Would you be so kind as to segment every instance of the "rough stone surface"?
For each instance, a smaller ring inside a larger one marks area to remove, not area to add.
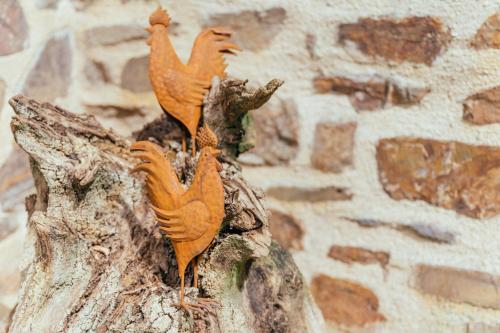
[[[28,42],[29,28],[22,8],[18,1],[19,0],[2,0],[0,4],[0,37],[0,56],[10,55],[21,51],[26,48]]]
[[[311,283],[311,290],[314,298],[321,310],[325,319],[341,325],[352,326],[363,326],[367,324],[379,321],[385,321],[385,317],[378,312],[379,304],[377,296],[369,289],[355,282],[330,277],[323,274],[314,277]]]
[[[28,76],[24,84],[23,93],[32,98],[38,99],[45,102],[49,102],[53,101],[58,97],[63,97],[67,95],[71,80],[72,62],[72,50],[68,33],[65,32],[56,34],[46,43],[35,64]]]
[[[463,116],[464,120],[477,125],[482,125],[500,122],[500,86],[497,86],[490,89],[484,90],[468,97],[463,104]]]
[[[120,43],[141,40],[145,41],[148,35],[144,27],[137,25],[132,24],[130,25],[125,25],[103,26],[92,28],[85,32],[85,40],[89,46],[108,46],[115,45]]]
[[[330,249],[328,255],[330,258],[341,261],[345,263],[352,264],[352,263],[369,264],[377,263],[384,268],[389,262],[390,258],[390,254],[386,252],[382,251],[374,251],[367,249],[358,247],[348,246],[341,246],[333,245]]]
[[[355,23],[340,24],[338,39],[341,44],[345,46],[349,42],[353,42],[361,52],[369,56],[382,58],[399,63],[406,61],[416,63],[431,65],[437,56],[445,50],[451,38],[450,34],[447,29],[439,19],[435,17],[409,17],[401,19],[380,19],[364,18]]]
[[[453,141],[441,141],[425,139],[400,137],[380,140],[377,146],[377,161],[379,173],[379,178],[386,192],[394,199],[423,200],[435,206],[454,210],[458,213],[475,218],[483,218],[495,216],[500,212],[500,197],[497,190],[500,161],[500,148],[484,146],[475,146]]]
[[[255,148],[239,158],[244,163],[258,165],[262,164],[275,165],[286,164],[292,160],[297,154],[299,146],[298,138],[299,132],[299,126],[298,115],[295,104],[290,101],[284,101],[277,107],[273,107],[265,106],[258,110],[252,112],[251,116],[254,134]]]
[[[401,84],[393,80],[374,77],[357,81],[346,77],[338,76],[321,76],[314,79],[314,86],[317,91],[321,93],[335,92],[335,93],[347,95],[352,105],[357,111],[382,109],[387,107],[396,106],[411,106],[419,103],[430,90],[426,88],[407,86]]]
[[[433,266],[422,264],[415,267],[415,286],[421,293],[432,295],[442,299],[454,302],[471,304],[471,305],[488,308],[500,309],[500,293],[498,289],[500,282],[500,277],[479,271],[467,270],[441,266]]]
[[[476,33],[472,41],[471,40],[471,45],[477,49],[485,49],[489,48],[500,49],[500,11],[499,11],[488,18],[481,26]]]
[[[353,158],[354,140],[357,124],[353,122],[349,123],[341,124],[330,122],[324,122],[316,125],[313,149],[311,160],[313,167],[325,172],[329,172],[340,173],[344,168],[352,165]]]
[[[256,11],[246,10],[236,13],[224,13],[211,16],[207,26],[227,26],[235,31],[234,41],[245,50],[254,51],[260,51],[269,46],[276,35],[281,31],[283,23],[287,16],[285,8],[275,7],[262,11]]]
[[[149,56],[142,56],[140,57],[132,58],[126,63],[123,69],[121,76],[121,87],[137,93],[152,91],[151,84],[149,78]]]
[[[304,188],[280,186],[269,188],[266,192],[268,196],[284,201],[297,202],[301,201],[310,202],[336,201],[341,200],[349,200],[352,198],[352,194],[347,189],[334,186],[330,186],[318,188]]]
[[[303,250],[303,241],[304,229],[301,222],[291,215],[275,210],[271,210],[270,225],[270,230],[273,239],[277,241],[284,249]]]
[[[5,211],[11,211],[15,209],[24,209],[24,200],[27,195],[34,192],[34,186],[28,157],[25,152],[16,146],[0,168],[0,207]]]

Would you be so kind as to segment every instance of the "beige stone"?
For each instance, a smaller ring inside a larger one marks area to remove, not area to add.
[[[49,102],[53,101],[58,97],[64,97],[67,95],[71,81],[72,61],[73,56],[68,33],[64,32],[60,32],[53,36],[45,45],[34,66],[28,76],[23,87],[23,94],[42,102]]]
[[[266,192],[268,196],[284,201],[297,202],[295,201],[316,202],[328,201],[349,200],[352,198],[352,194],[347,189],[334,186],[330,186],[318,188],[304,188],[279,186],[269,188]]]
[[[0,49],[0,56],[10,55],[24,50],[28,46],[29,28],[22,8],[17,0],[2,0],[0,3]]]
[[[416,63],[431,65],[435,58],[445,50],[451,39],[451,36],[447,29],[438,18],[426,16],[427,17],[409,17],[398,19],[386,18],[382,19],[364,18],[355,23],[348,23],[339,25],[339,42],[344,46],[348,41],[355,43],[360,51],[369,56],[382,58],[399,63],[406,61]]]
[[[268,47],[276,35],[281,31],[283,23],[287,17],[286,10],[280,7],[276,7],[261,11],[246,10],[236,13],[224,13],[211,16],[209,20],[208,26],[227,26],[235,31],[234,41],[245,50],[254,51],[260,51]]]
[[[355,133],[357,124],[353,122],[344,124],[340,124],[329,122],[321,123],[316,126],[313,150],[311,160],[313,167],[326,172],[340,173],[344,168],[352,165]]]
[[[150,83],[148,67],[149,67],[149,56],[145,56],[137,57],[128,60],[123,69],[121,76],[121,87],[137,93],[152,91],[151,83]]]
[[[145,41],[148,35],[144,27],[134,24],[127,25],[121,25],[105,26],[97,27],[90,29],[85,32],[85,40],[89,46],[108,46],[115,45],[120,43],[141,40]]]
[[[27,195],[34,192],[34,185],[27,154],[16,145],[6,160],[0,168],[0,205],[4,210],[9,211],[16,209],[24,209],[24,200]]]
[[[251,113],[253,124],[255,146],[251,151],[241,156],[241,162],[248,164],[256,164],[279,165],[288,164],[297,155],[299,147],[299,125],[298,114],[296,106],[293,102],[288,100],[274,106],[265,106]],[[256,154],[256,158],[248,157]]]
[[[487,308],[500,309],[500,293],[498,289],[500,282],[500,276],[492,275],[484,272],[440,266],[433,266],[422,264],[415,267],[415,285],[418,290],[423,293],[432,295],[453,302],[464,303]]]

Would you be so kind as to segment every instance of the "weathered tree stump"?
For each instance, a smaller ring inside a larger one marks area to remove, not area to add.
[[[28,222],[27,251],[19,299],[8,332],[318,332],[320,320],[311,302],[299,271],[288,253],[271,240],[268,228],[268,214],[263,204],[263,195],[244,182],[238,164],[230,159],[244,134],[243,117],[247,110],[261,106],[279,86],[279,81],[272,81],[274,86],[250,92],[241,81],[223,81],[212,89],[205,108],[205,120],[210,122],[216,115],[219,121],[227,121],[228,126],[219,126],[216,130],[227,151],[222,176],[225,188],[225,220],[218,236],[203,256],[200,267],[200,282],[202,293],[220,302],[221,308],[214,314],[190,314],[173,306],[178,302],[178,280],[175,259],[169,240],[160,235],[144,189],[143,178],[129,174],[129,169],[137,162],[129,154],[129,141],[103,128],[93,117],[73,114],[50,104],[41,104],[22,96],[11,98],[10,103],[15,112],[11,127],[17,142],[29,155],[37,194],[27,198]],[[177,124],[169,117],[163,117],[137,135],[143,139],[150,139],[164,146],[166,154],[173,162],[181,178],[188,186],[196,163],[188,154],[177,151],[179,146],[168,134],[175,134]],[[221,118],[209,110],[223,110],[222,115],[239,115],[233,119]],[[197,290],[187,287],[187,299],[197,295]],[[159,128],[169,128],[169,132],[162,132]]]

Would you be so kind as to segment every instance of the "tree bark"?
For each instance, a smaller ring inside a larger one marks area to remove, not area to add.
[[[237,138],[244,138],[244,113],[264,103],[278,87],[251,91],[240,83],[238,92],[233,89],[236,81],[223,81],[214,86],[204,108],[205,120],[210,122],[214,115],[211,110],[222,110],[224,117],[218,119],[217,133],[226,151],[221,174],[225,189],[225,217],[220,233],[202,257],[200,268],[200,292],[218,301],[222,306],[213,313],[188,313],[174,306],[178,301],[179,282],[175,260],[170,241],[160,235],[144,189],[143,178],[129,174],[129,169],[137,162],[129,154],[129,141],[102,127],[93,117],[73,114],[51,104],[41,104],[22,96],[11,98],[10,103],[15,112],[11,125],[16,141],[29,155],[37,193],[26,200],[28,215],[27,251],[20,297],[7,332],[319,332],[321,320],[311,301],[301,275],[289,253],[271,241],[268,225],[269,214],[264,207],[262,194],[247,184],[242,177],[239,165],[229,157],[236,155],[234,148],[238,143],[233,130],[239,126]],[[169,117],[163,117],[136,135],[162,144],[182,180],[188,187],[197,161],[189,155],[178,151],[179,145],[173,140],[177,124]],[[197,296],[198,290],[187,288],[187,299]],[[237,118],[228,118],[230,114],[237,114]],[[167,133],[158,128],[170,128]]]

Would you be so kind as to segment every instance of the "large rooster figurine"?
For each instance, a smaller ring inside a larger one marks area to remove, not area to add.
[[[170,22],[170,18],[166,11],[160,7],[150,15],[149,21],[151,26],[147,29],[150,33],[147,43],[151,46],[149,69],[149,74],[153,89],[162,108],[182,123],[190,133],[192,152],[194,156],[196,150],[195,139],[201,112],[201,107],[205,94],[210,86],[213,76],[225,77],[225,70],[227,66],[224,62],[223,53],[233,53],[233,50],[240,50],[236,45],[228,41],[232,33],[225,28],[215,27],[208,28],[202,31],[195,40],[190,58],[186,65],[180,61],[169,38],[168,29]],[[186,151],[186,140],[184,135],[182,143],[183,151]]]
[[[199,130],[198,139],[201,150],[192,184],[188,190],[184,190],[173,168],[164,155],[160,147],[150,141],[141,141],[134,143],[131,147],[134,156],[144,161],[137,165],[131,172],[144,171],[146,174],[146,185],[149,197],[161,231],[172,241],[178,265],[179,274],[181,282],[180,293],[180,306],[185,309],[200,308],[200,304],[188,304],[184,302],[184,276],[187,265],[193,260],[194,280],[194,287],[198,288],[198,256],[207,248],[218,233],[224,214],[224,191],[222,182],[219,172],[223,168],[216,158],[221,152],[216,149],[217,143],[217,136],[206,125]]]

